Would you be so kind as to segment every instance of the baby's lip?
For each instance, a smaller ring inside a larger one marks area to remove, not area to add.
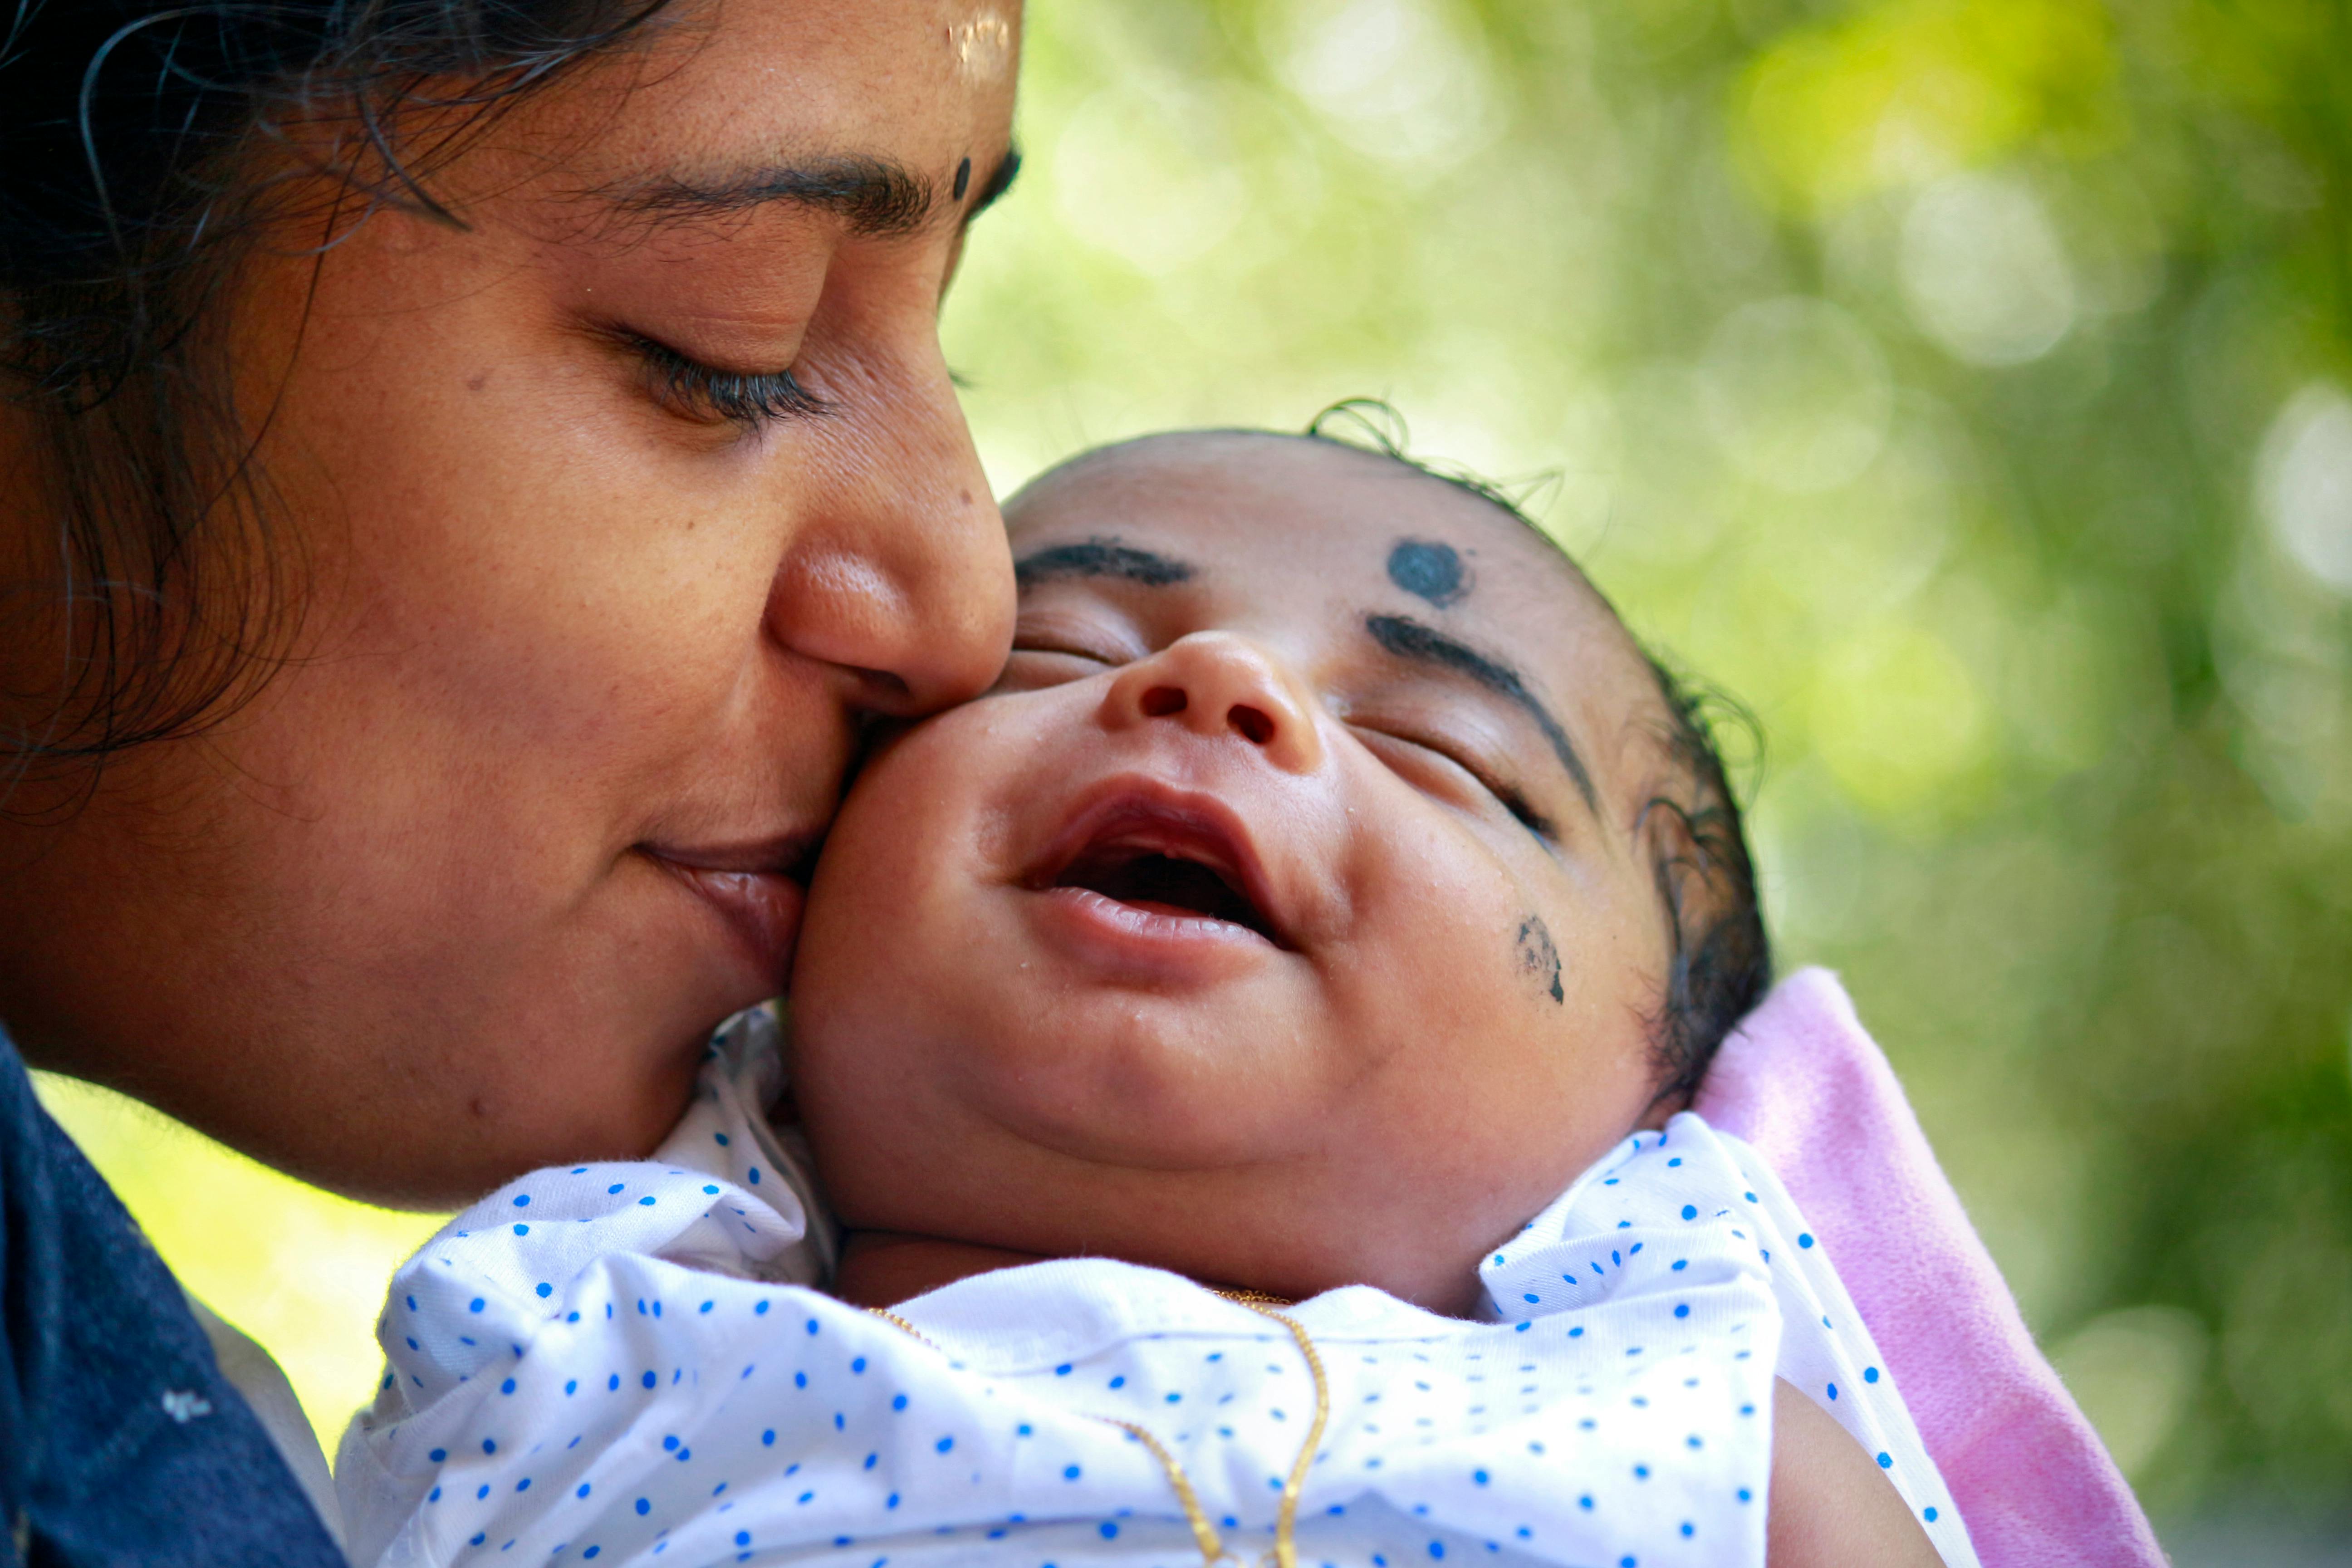
[[[1254,931],[1276,947],[1294,950],[1293,927],[1245,821],[1222,799],[1147,776],[1129,774],[1108,780],[1088,791],[1020,881],[1034,891],[1068,884],[1073,870],[1124,857],[1159,857],[1203,868],[1230,894],[1192,911]]]

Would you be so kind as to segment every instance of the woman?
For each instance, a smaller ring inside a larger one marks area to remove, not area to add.
[[[378,0],[378,4],[18,0],[0,36],[0,736],[10,782],[0,818],[0,1018],[28,1062],[114,1085],[283,1170],[376,1201],[444,1205],[548,1161],[643,1152],[676,1117],[708,1029],[776,988],[795,931],[802,879],[864,721],[931,710],[983,689],[1008,643],[1013,586],[999,521],[954,400],[933,327],[968,222],[1008,180],[1018,8],[991,0]],[[14,1050],[0,1051],[6,1363],[0,1366],[0,1489],[17,1554],[41,1561],[331,1562],[333,1548],[119,1206],[33,1103]]]

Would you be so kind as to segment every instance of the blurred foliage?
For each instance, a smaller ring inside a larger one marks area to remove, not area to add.
[[[1538,486],[1537,508],[1649,637],[1753,708],[1769,746],[1748,768],[1770,918],[1784,963],[1842,970],[2028,1313],[2154,1511],[2329,1508],[2352,1500],[2352,11],[2337,0],[1887,0],[1841,6],[1750,0],[1047,0],[1032,10],[1021,121],[1030,172],[977,231],[945,321],[984,457],[1003,488],[1087,443],[1181,424],[1296,426],[1339,396],[1386,395],[1412,418],[1418,449]],[[79,1091],[55,1097],[194,1287],[277,1349],[328,1431],[374,1374],[367,1337],[380,1280],[427,1222],[338,1205]]]

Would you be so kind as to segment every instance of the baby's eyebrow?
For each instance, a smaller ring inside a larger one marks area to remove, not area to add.
[[[1112,577],[1155,588],[1188,582],[1194,574],[1194,567],[1182,561],[1129,546],[1111,538],[1097,536],[1081,542],[1046,547],[1017,560],[1014,568],[1017,588],[1024,590],[1053,579],[1075,577]]]
[[[1465,676],[1518,705],[1535,720],[1588,806],[1597,816],[1599,810],[1597,794],[1589,773],[1561,725],[1533,693],[1517,669],[1420,623],[1396,616],[1374,615],[1366,616],[1366,630],[1383,649],[1393,656],[1428,664]]]

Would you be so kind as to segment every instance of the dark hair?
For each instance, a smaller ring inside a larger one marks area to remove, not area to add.
[[[295,215],[284,170],[326,175],[338,210],[396,202],[455,224],[422,183],[493,116],[586,58],[632,38],[667,0],[0,0],[0,395],[30,416],[48,512],[47,583],[0,583],[6,612],[45,625],[62,610],[59,676],[49,690],[8,695],[44,710],[0,743],[11,777],[47,762],[92,763],[137,744],[200,729],[251,694],[284,647],[299,604],[289,580],[300,564],[271,546],[265,494],[220,352],[205,327],[235,265],[267,226]],[[409,110],[437,110],[421,146],[403,136]],[[331,152],[297,153],[285,130],[300,122],[308,149],[323,125]]]
[[[1660,795],[1644,803],[1643,816],[1663,811],[1676,831],[1660,837],[1653,868],[1674,943],[1664,997],[1649,1022],[1663,1100],[1685,1100],[1696,1089],[1720,1044],[1769,988],[1772,963],[1740,808],[1714,732],[1717,718],[1727,718],[1760,747],[1760,729],[1746,709],[1719,692],[1689,684],[1637,639],[1635,645],[1656,681],[1664,713],[1660,741],[1686,798]],[[1507,486],[1454,466],[1412,457],[1402,416],[1377,400],[1349,399],[1328,407],[1309,423],[1304,435],[1381,457],[1460,489],[1516,520],[1559,555],[1613,616],[1617,612],[1559,542],[1528,514],[1526,497],[1536,485]]]

